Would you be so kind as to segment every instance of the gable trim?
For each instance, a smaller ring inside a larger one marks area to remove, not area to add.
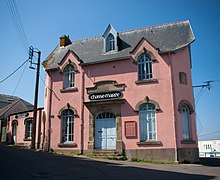
[[[68,50],[62,59],[58,64],[59,65],[61,65],[63,62],[67,57],[71,52],[76,58],[79,62],[83,62],[75,52],[71,50]]]

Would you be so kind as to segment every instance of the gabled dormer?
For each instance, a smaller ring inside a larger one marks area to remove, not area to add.
[[[117,39],[118,35],[118,34],[111,24],[109,24],[103,35],[104,41],[103,52],[105,53],[118,51]]]

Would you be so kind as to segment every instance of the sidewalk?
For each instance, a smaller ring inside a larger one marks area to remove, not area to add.
[[[140,162],[120,161],[110,160],[96,159],[92,159],[98,161],[111,163],[116,164],[123,167],[134,167],[147,169],[164,171],[171,172],[176,172],[188,174],[193,174],[211,176],[215,176],[215,179],[219,179],[220,180],[220,158],[201,158],[200,163],[201,164],[160,164],[144,163]]]

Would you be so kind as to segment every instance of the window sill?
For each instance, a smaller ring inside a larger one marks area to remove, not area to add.
[[[187,140],[183,140],[182,139],[181,144],[196,144],[196,141],[194,140],[189,140],[191,139]]]
[[[153,146],[157,145],[158,146],[162,146],[163,145],[161,141],[147,141],[143,142],[137,142],[137,145],[140,146]]]
[[[22,139],[25,141],[31,141],[33,139],[31,137],[27,137],[27,138]]]
[[[58,147],[63,148],[72,148],[77,147],[77,144],[75,143],[65,143],[67,144],[63,143],[59,143],[58,146]]]
[[[135,81],[135,84],[147,84],[154,83],[158,83],[158,80],[156,79],[143,79],[145,80],[141,80]]]
[[[77,87],[69,87],[71,88],[60,89],[61,94],[62,93],[69,92],[77,92],[78,91]]]

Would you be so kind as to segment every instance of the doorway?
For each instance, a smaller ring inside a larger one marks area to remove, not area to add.
[[[114,114],[112,113],[107,112],[103,112],[96,117],[95,122],[95,148],[98,149],[107,149],[111,150],[116,149],[116,118]]]
[[[16,144],[17,136],[16,138],[17,134],[17,128],[18,122],[17,121],[13,121],[12,124],[12,143],[15,144]]]

